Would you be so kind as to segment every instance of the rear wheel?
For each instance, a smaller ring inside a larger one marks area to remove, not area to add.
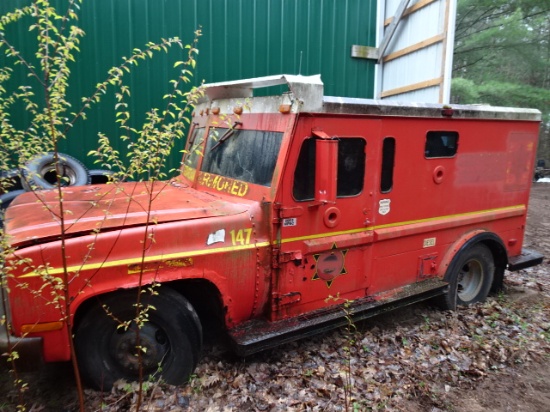
[[[110,389],[117,380],[135,381],[139,380],[139,369],[140,363],[137,353],[137,328],[134,320],[135,314],[136,291],[126,291],[99,298],[100,302],[88,311],[77,327],[75,335],[75,342],[78,362],[83,379],[97,389]],[[154,376],[175,385],[184,383],[192,373],[198,361],[202,344],[202,328],[196,312],[186,299],[170,288],[159,288],[157,295],[142,294],[142,302],[144,306],[150,305],[147,319],[139,330],[139,344],[142,348],[141,364],[144,378]],[[130,321],[128,328],[121,327],[122,322]]]
[[[478,243],[460,253],[451,264],[445,278],[449,283],[449,287],[447,293],[443,296],[442,305],[445,309],[455,310],[457,305],[468,305],[485,300],[491,288],[495,271],[494,259],[491,252],[485,245]]]

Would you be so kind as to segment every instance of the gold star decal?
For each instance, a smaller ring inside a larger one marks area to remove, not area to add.
[[[330,251],[313,255],[316,263],[315,270],[312,280],[321,280],[325,282],[328,288],[330,288],[334,280],[338,277],[347,273],[345,266],[345,259],[348,249],[342,250],[338,250],[336,244],[334,243]]]

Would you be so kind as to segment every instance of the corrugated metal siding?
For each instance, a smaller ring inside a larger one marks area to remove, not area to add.
[[[310,75],[320,73],[325,84],[325,94],[354,97],[373,97],[375,62],[350,57],[351,44],[375,45],[377,0],[85,0],[81,8],[81,27],[87,33],[81,44],[81,53],[72,69],[73,79],[69,93],[76,108],[81,97],[92,93],[94,85],[104,79],[108,68],[121,63],[120,56],[129,56],[133,48],[142,48],[146,42],[179,35],[186,43],[192,41],[193,32],[200,24],[203,32],[198,48],[200,52],[196,78],[200,81],[213,82],[283,73]],[[132,90],[132,112],[135,120],[142,119],[145,111],[152,107],[162,107],[162,97],[169,89],[168,81],[177,75],[172,62],[182,59],[182,51],[173,50],[167,55],[159,55],[154,61],[141,64],[129,84]],[[87,121],[78,125],[72,130],[69,142],[62,149],[91,165],[85,154],[96,146],[97,132],[103,132],[110,136],[117,135],[113,97],[107,97],[102,104],[91,111]],[[33,52],[32,43],[25,28],[16,28],[9,33],[25,53]],[[15,6],[30,3],[30,1],[16,0],[0,4],[0,13]],[[176,153],[171,161],[171,167],[179,163],[180,154]],[[125,145],[121,144],[116,148],[124,153]],[[16,78],[20,81],[25,77],[20,75]],[[5,64],[2,54],[0,64]]]

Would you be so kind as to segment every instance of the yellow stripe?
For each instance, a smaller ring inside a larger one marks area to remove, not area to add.
[[[144,258],[135,258],[81,265],[68,267],[66,272],[72,272],[136,264],[182,258],[201,256],[212,254],[253,249],[259,247],[266,247],[272,245],[278,245],[278,241],[271,242],[262,242],[246,245],[207,249],[175,253],[164,255],[149,256]],[[323,238],[325,237],[359,233],[371,230],[394,227],[447,219],[469,216],[484,213],[508,211],[525,209],[525,205],[518,205],[516,206],[507,207],[443,216],[407,221],[342,231],[329,232],[299,237],[282,239],[281,243],[286,243]],[[60,274],[64,272],[63,268],[50,269],[46,273],[52,275]],[[19,277],[22,278],[28,278],[41,276],[37,272],[32,272]]]
[[[429,218],[404,222],[388,224],[379,226],[373,227],[374,230],[379,229],[412,224],[422,223],[439,220],[471,216],[484,213],[505,212],[503,211],[525,210],[525,205],[519,205],[513,206],[500,208],[490,209],[479,211],[470,212],[445,216]]]
[[[134,258],[80,265],[67,267],[67,272],[72,272],[105,268],[127,265],[138,264],[182,258],[200,256],[219,253],[254,249],[258,247],[266,247],[271,244],[268,242],[260,242],[258,243],[240,246],[236,246],[181,252],[163,255],[149,256],[143,258]],[[64,272],[63,268],[49,268],[46,273],[49,275],[56,275]],[[39,277],[41,274],[34,272],[19,276],[22,278]]]
[[[346,234],[350,234],[361,233],[369,230],[373,230],[375,227],[367,227],[363,228],[349,230],[333,232],[327,232],[319,234],[305,236],[301,237],[291,238],[286,238],[281,240],[281,244],[298,241],[308,240],[321,238],[325,237],[342,235]],[[277,244],[279,242],[274,241],[273,244]]]
[[[371,226],[363,228],[336,232],[330,232],[293,238],[282,239],[280,243],[288,243],[298,241],[309,240],[338,235],[360,233],[365,231],[409,225],[446,219],[450,219],[475,215],[485,213],[519,210],[525,210],[525,205],[518,205],[516,206],[506,207],[465,213],[421,219],[387,224],[376,226]],[[272,242],[275,244],[278,242]]]

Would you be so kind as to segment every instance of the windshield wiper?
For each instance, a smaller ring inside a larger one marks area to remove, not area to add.
[[[226,131],[215,145],[211,148],[210,152],[211,152],[217,147],[227,140],[233,135],[235,131],[237,126],[242,126],[242,122],[236,121],[235,121],[231,128]]]

